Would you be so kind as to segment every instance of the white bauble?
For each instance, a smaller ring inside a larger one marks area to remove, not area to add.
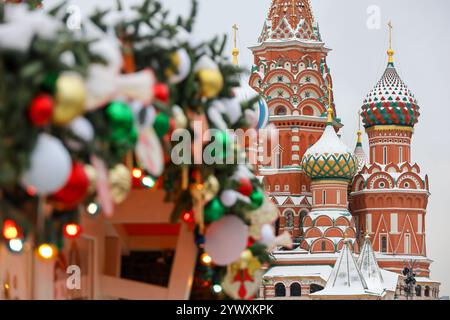
[[[213,263],[220,266],[225,266],[238,260],[242,252],[246,249],[248,240],[248,226],[239,218],[233,215],[226,215],[221,219],[211,224],[208,228],[205,235],[205,250],[212,259]]]
[[[274,244],[276,237],[275,235],[273,226],[269,224],[263,224],[261,228],[261,238],[258,242],[267,246],[267,247],[271,247]]]
[[[78,137],[83,141],[87,143],[92,142],[95,134],[94,129],[90,121],[83,117],[78,117],[72,121],[68,126],[71,131]],[[68,146],[74,150],[79,150],[82,148],[82,144],[75,140],[71,139],[66,141]]]
[[[22,184],[26,187],[31,187],[39,194],[49,194],[58,190],[64,186],[69,177],[72,168],[72,164],[70,155],[62,143],[57,138],[45,133],[39,134],[39,136],[34,149],[32,152],[30,162],[30,168],[22,175]]]
[[[220,199],[222,203],[225,207],[231,207],[235,205],[237,201],[238,197],[236,192],[232,190],[227,190],[223,191],[220,197]]]

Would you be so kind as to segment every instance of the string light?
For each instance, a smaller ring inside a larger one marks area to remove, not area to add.
[[[15,238],[17,239],[12,239],[8,241],[8,246],[11,251],[17,253],[21,252],[23,248],[23,243],[22,239]]]
[[[4,221],[3,230],[3,236],[6,240],[10,240],[14,239],[18,237],[19,233],[16,223],[12,220],[8,219]]]
[[[37,252],[39,256],[40,257],[45,260],[49,260],[56,256],[57,250],[55,247],[49,244],[45,243],[46,244],[41,244],[38,248]]]
[[[194,216],[192,211],[186,211],[185,213],[184,211],[182,218],[184,222],[189,223],[193,223],[194,221]]]
[[[96,215],[99,211],[99,205],[93,202],[91,203],[87,206],[86,211],[91,215]]]
[[[222,286],[218,284],[215,284],[213,287],[213,291],[217,294],[221,293],[222,291]]]
[[[147,176],[143,178],[142,179],[142,185],[148,188],[153,188],[155,186],[155,182],[151,177]]]
[[[65,225],[64,226],[64,235],[68,238],[72,239],[76,238],[80,235],[81,231],[81,227],[78,224],[74,223],[70,223]]]
[[[211,264],[212,260],[212,259],[207,253],[203,253],[200,257],[200,259],[202,263],[202,264],[207,266]]]
[[[137,179],[141,179],[143,175],[143,171],[142,170],[138,168],[134,168],[132,171],[132,173],[133,177]]]

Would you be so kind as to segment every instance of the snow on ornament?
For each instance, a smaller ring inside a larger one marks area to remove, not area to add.
[[[225,266],[238,260],[242,252],[246,249],[248,237],[248,226],[239,218],[233,215],[227,215],[219,220],[211,224],[207,229],[205,236],[205,250],[211,257],[214,264],[221,266]]]
[[[57,138],[45,133],[41,133],[38,137],[36,144],[30,156],[30,168],[22,175],[22,183],[25,187],[30,188],[39,194],[46,195],[54,192],[63,187],[68,179],[72,168],[72,162],[69,153],[62,143]]]

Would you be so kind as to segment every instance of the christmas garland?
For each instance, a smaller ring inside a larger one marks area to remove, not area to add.
[[[188,19],[179,17],[174,25],[167,20],[168,13],[158,1],[146,0],[141,6],[127,10],[121,7],[96,13],[88,20],[83,21],[83,28],[74,34],[63,27],[68,17],[63,15],[60,7],[46,13],[26,10],[23,6],[0,6],[0,114],[4,124],[0,128],[0,180],[3,229],[3,237],[12,251],[19,251],[17,241],[24,241],[32,229],[39,253],[50,258],[61,244],[63,231],[70,238],[78,235],[77,215],[84,204],[90,214],[100,210],[106,215],[113,214],[113,203],[124,201],[131,187],[161,188],[166,191],[166,200],[175,203],[172,222],[184,221],[195,231],[199,254],[200,281],[218,293],[222,287],[228,296],[238,299],[254,298],[262,275],[261,267],[271,261],[267,250],[277,245],[289,245],[290,238],[284,235],[276,239],[272,225],[277,216],[276,208],[264,195],[262,186],[248,165],[239,162],[246,150],[228,129],[254,129],[257,125],[255,108],[259,98],[243,102],[235,96],[242,70],[231,64],[223,54],[226,40],[217,38],[203,43],[193,38],[192,31],[197,9],[195,0]],[[19,29],[19,24],[30,43],[3,40],[1,35]],[[188,132],[188,154],[179,153],[180,140],[173,138],[179,134]],[[195,161],[207,152],[215,159],[223,160],[209,165]],[[199,140],[199,136],[213,131],[210,141]],[[174,155],[180,155],[181,162],[173,161]],[[46,216],[45,210],[49,206],[52,213]],[[39,22],[41,28],[32,28]]]

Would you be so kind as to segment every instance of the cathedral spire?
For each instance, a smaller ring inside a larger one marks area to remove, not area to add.
[[[233,59],[232,61],[234,65],[238,65],[238,62],[239,50],[237,47],[237,31],[239,30],[237,25],[235,23],[232,27],[233,31],[233,44],[234,46],[232,52]]]
[[[390,20],[388,24],[389,32],[389,48],[387,52],[388,56],[388,61],[389,65],[393,66],[394,62],[394,55],[395,53],[393,49],[392,48],[392,36],[393,26],[391,21]]]
[[[318,25],[314,20],[314,17],[312,13],[311,5],[309,0],[272,0],[271,6],[269,12],[263,31],[259,39],[259,43],[270,40],[303,40],[321,42],[321,37],[319,32]]]
[[[305,21],[309,26],[312,30],[314,19],[311,8],[310,1],[308,0],[273,0],[270,8],[269,13],[268,19],[272,21],[272,28],[276,28],[281,20],[285,17],[293,29],[297,27],[301,20],[305,20]]]

